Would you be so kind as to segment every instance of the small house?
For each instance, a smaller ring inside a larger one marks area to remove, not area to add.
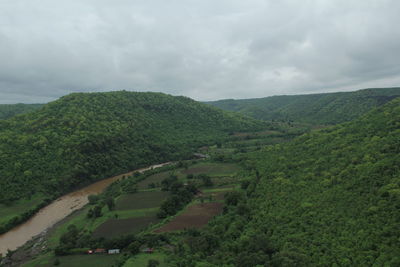
[[[106,253],[106,249],[102,248],[98,248],[94,250],[94,253],[97,254]]]
[[[109,249],[108,252],[108,254],[119,254],[120,253],[120,249]]]
[[[196,158],[200,159],[204,159],[209,157],[209,155],[200,153],[195,153],[192,155]]]
[[[145,248],[141,251],[144,253],[151,254],[154,252],[154,249],[152,248]]]

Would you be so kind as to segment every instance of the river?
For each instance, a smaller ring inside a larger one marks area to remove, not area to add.
[[[22,224],[1,235],[0,236],[0,254],[6,255],[8,249],[13,250],[23,245],[33,237],[41,233],[55,224],[76,210],[81,208],[88,203],[88,196],[94,194],[99,194],[108,186],[115,181],[119,180],[124,176],[132,175],[135,172],[143,172],[152,169],[161,167],[170,164],[169,162],[151,166],[101,180],[90,185],[65,195],[59,198],[40,210],[32,217],[29,220]]]

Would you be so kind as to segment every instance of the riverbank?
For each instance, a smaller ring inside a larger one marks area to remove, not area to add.
[[[76,210],[71,213],[67,216],[56,223],[49,228],[43,231],[37,235],[33,237],[24,244],[15,250],[11,252],[9,256],[4,258],[2,262],[0,262],[0,266],[9,267],[20,266],[36,257],[37,256],[50,250],[48,246],[48,239],[55,229],[61,225],[65,223],[71,218],[75,216],[83,210],[81,208],[80,210]]]
[[[40,235],[44,231],[63,219],[76,210],[80,209],[88,203],[88,196],[101,193],[105,188],[115,181],[131,175],[136,172],[142,172],[153,169],[162,167],[171,164],[171,162],[167,162],[165,163],[152,165],[148,167],[135,170],[105,179],[99,181],[78,190],[65,195],[57,199],[37,212],[34,216],[24,223],[12,229],[4,234],[0,235],[0,253],[6,255],[8,250],[14,250],[21,246],[36,236]]]

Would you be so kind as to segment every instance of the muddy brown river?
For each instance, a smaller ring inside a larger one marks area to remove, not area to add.
[[[140,169],[105,179],[97,182],[78,190],[65,195],[57,199],[47,206],[42,209],[26,222],[14,228],[0,236],[0,254],[6,255],[7,249],[14,250],[23,245],[33,237],[39,234],[52,226],[56,223],[70,214],[74,211],[81,208],[88,203],[88,196],[94,194],[99,194],[108,186],[115,181],[120,179],[124,176],[128,176],[137,171],[141,172],[152,169],[162,167],[171,163],[163,163]]]

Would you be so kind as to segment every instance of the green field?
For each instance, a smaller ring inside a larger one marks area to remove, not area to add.
[[[198,175],[199,174],[205,174],[214,177],[226,176],[227,177],[231,176],[240,170],[240,167],[235,164],[229,163],[217,163],[205,162],[201,162],[190,166],[186,169],[182,168],[177,169],[174,171],[167,171],[155,174],[148,177],[144,180],[138,183],[138,190],[144,190],[149,189],[149,185],[153,183],[159,186],[162,181],[163,180],[171,175],[176,175],[179,179],[184,180],[188,174]],[[218,184],[225,184],[230,183],[233,181],[219,180],[214,181]]]
[[[165,200],[169,194],[169,193],[162,191],[149,191],[145,192],[140,192],[133,194],[128,194],[124,195],[119,198],[116,203],[116,210],[144,209],[151,208],[160,206],[163,200]]]
[[[3,205],[5,204],[0,204],[0,225],[7,222],[8,221],[14,217],[19,215],[30,210],[31,209],[33,209],[43,201],[44,197],[41,195],[35,195],[35,196],[30,199],[31,200],[25,200],[27,199],[17,201],[11,205],[9,206]]]
[[[232,175],[241,169],[236,164],[226,163],[215,163],[203,162],[191,166],[187,169],[183,170],[181,173],[185,175],[190,174],[206,174],[210,176],[227,176]]]
[[[148,261],[151,259],[156,260],[160,263],[157,267],[167,267],[168,265],[169,264],[165,263],[165,259],[166,255],[162,253],[154,253],[152,254],[140,254],[133,257],[127,260],[123,266],[124,267],[147,267]]]
[[[195,175],[200,174],[205,174],[211,176],[215,186],[202,190],[208,198],[211,193],[213,201],[221,201],[226,191],[231,191],[236,180],[233,175],[241,169],[237,165],[228,163],[220,163],[200,162],[186,168],[182,168],[166,171],[152,175],[139,183],[143,191],[132,194],[123,194],[115,199],[115,209],[110,211],[105,205],[102,210],[102,216],[95,219],[86,216],[89,209],[93,207],[89,205],[74,214],[63,223],[51,232],[48,244],[51,248],[57,246],[61,235],[66,232],[69,225],[73,224],[82,229],[93,231],[93,237],[113,238],[126,234],[134,234],[139,232],[153,224],[158,224],[161,220],[156,218],[156,214],[161,204],[168,196],[168,192],[153,190],[148,190],[148,184],[153,183],[159,183],[172,174],[177,175],[180,180],[185,181],[187,174],[191,173]],[[102,256],[95,256],[82,255],[78,256],[59,257],[62,266],[111,266],[112,262],[108,261],[104,261],[105,265],[97,265],[97,259]],[[141,254],[130,259],[125,266],[147,266],[147,261],[151,258],[158,260],[164,258],[165,254],[158,253],[154,254]],[[54,253],[43,255],[30,263],[34,264],[29,266],[46,266],[41,263],[53,265],[55,258]],[[64,265],[66,260],[70,261],[70,265]],[[80,262],[85,265],[74,265],[76,262]],[[200,199],[194,202],[199,204]],[[223,186],[220,184],[232,184]],[[207,217],[205,213],[201,217]],[[159,266],[168,266],[162,264]],[[108,257],[107,260],[112,258]]]
[[[108,267],[112,266],[117,263],[121,255],[106,255],[108,254],[100,255],[73,255],[57,257],[54,257],[53,254],[47,254],[44,258],[43,256],[21,266],[24,267],[46,267],[55,266],[54,263],[57,258],[60,264],[57,266],[66,267],[89,267],[93,266],[98,267]]]
[[[137,233],[144,229],[152,223],[157,223],[161,220],[154,216],[147,216],[145,217],[139,217],[124,219],[110,219],[108,220],[97,228],[95,230],[93,233],[93,237],[99,237],[110,238],[119,236],[124,234]]]
[[[170,171],[164,171],[166,172],[157,173],[152,175],[148,177],[144,180],[138,183],[137,185],[139,190],[148,189],[150,184],[152,183],[156,184],[161,183],[161,181],[168,177],[172,172]]]

